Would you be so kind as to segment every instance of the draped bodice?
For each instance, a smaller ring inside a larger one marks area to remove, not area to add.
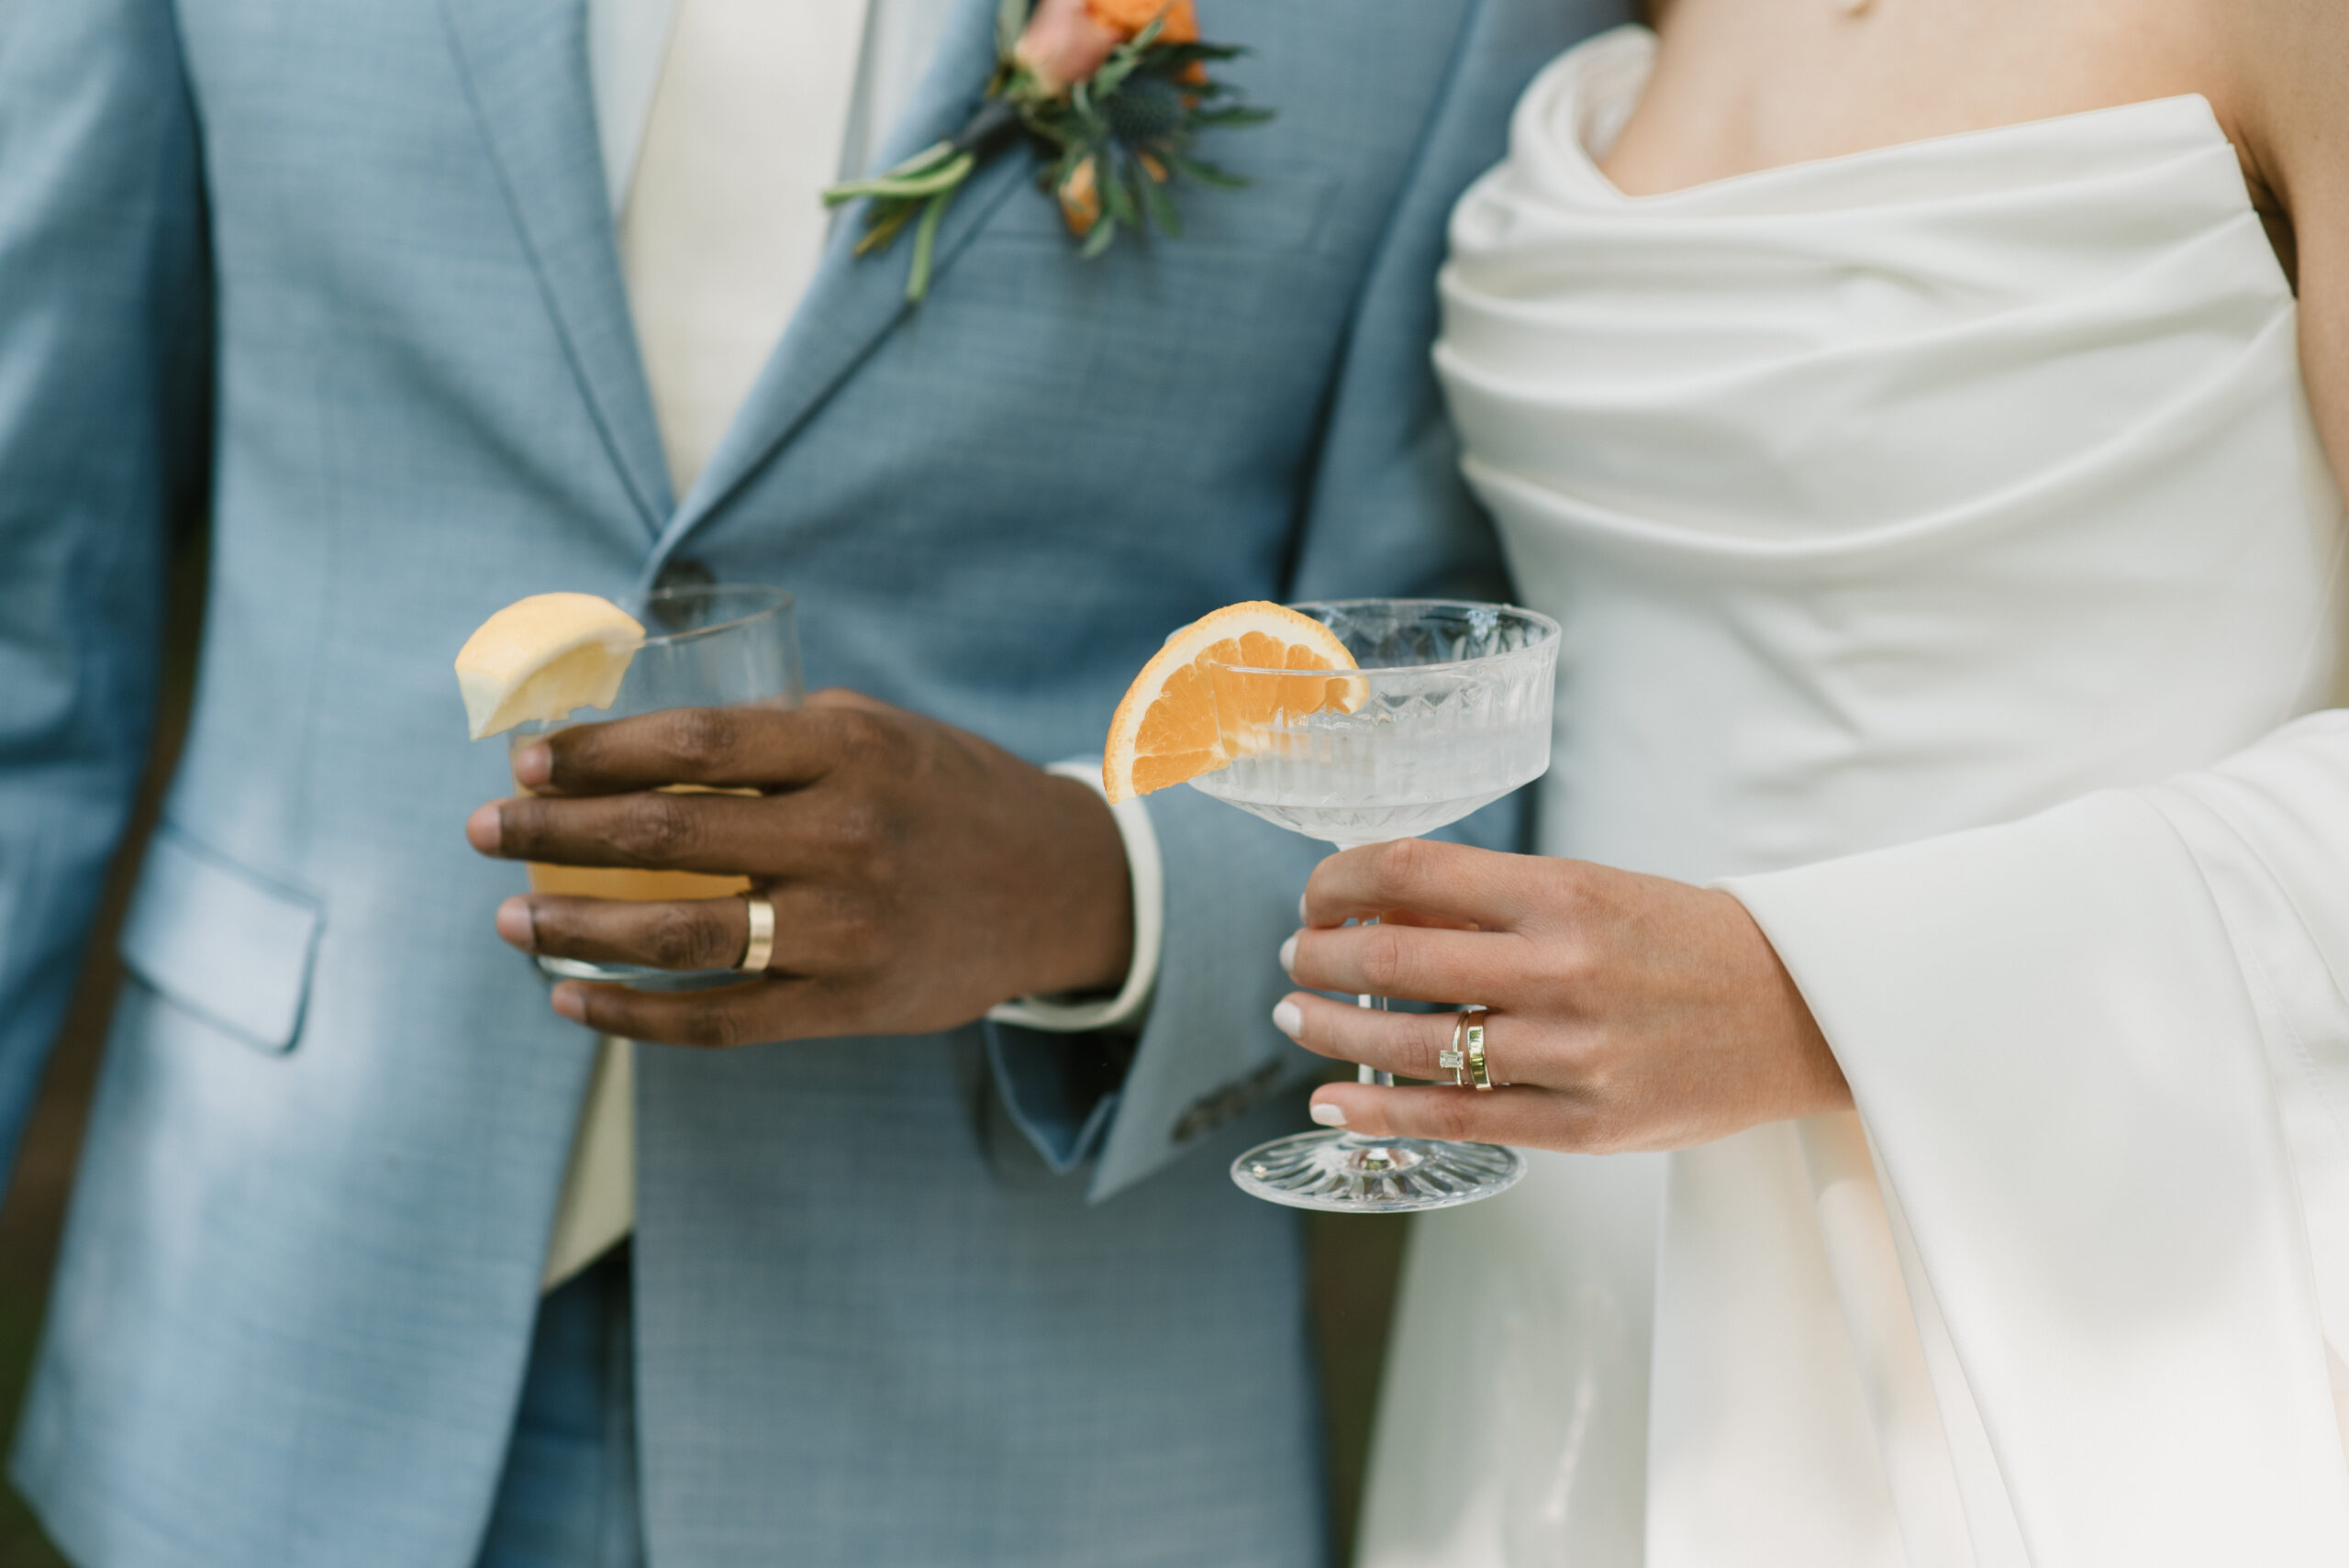
[[[1887,148],[1638,198],[1622,195],[1596,164],[1645,83],[1653,35],[1625,28],[1569,52],[1538,78],[1515,116],[1508,158],[1470,190],[1454,215],[1437,364],[1464,443],[1466,473],[1499,522],[1524,600],[1564,619],[1557,745],[1542,803],[1548,848],[1691,878],[1774,868],[2022,814],[2104,784],[2138,783],[2219,757],[2322,697],[2334,662],[2327,604],[2341,506],[2307,412],[2297,361],[2295,302],[2250,202],[2234,152],[2203,98],[2188,95]]]

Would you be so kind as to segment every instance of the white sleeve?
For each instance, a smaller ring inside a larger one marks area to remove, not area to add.
[[[2332,1387],[2349,1336],[2349,712],[2302,718],[2222,764],[2157,785],[2096,795],[2023,821],[1723,884],[1753,912],[1809,1001],[1849,1079],[1899,1240],[1902,1267],[1945,1418],[1972,1429],[1978,1446],[1967,1515],[2013,1530],[2040,1562],[2349,1562],[2349,1477]]]
[[[1132,894],[1132,958],[1123,984],[1114,995],[1104,998],[1021,997],[991,1008],[986,1017],[995,1021],[1048,1032],[1138,1031],[1147,1013],[1159,970],[1163,938],[1164,888],[1158,842],[1145,806],[1139,798],[1110,806],[1125,849]],[[1106,800],[1099,758],[1051,763],[1047,772],[1085,782]]]

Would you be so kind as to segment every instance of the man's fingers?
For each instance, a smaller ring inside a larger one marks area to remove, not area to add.
[[[608,722],[572,726],[514,753],[515,774],[524,788],[576,795],[612,795],[682,784],[718,788],[788,788],[820,779],[857,748],[874,743],[875,704],[849,705],[829,700],[825,707],[785,709],[756,706],[672,709]]]
[[[564,981],[554,987],[550,1001],[557,1014],[598,1032],[647,1042],[717,1050],[759,1043],[870,1032],[861,1021],[871,1008],[826,981],[796,976],[770,976],[739,984],[693,992],[650,992],[618,985]]]
[[[829,687],[808,694],[806,699],[806,706],[809,708],[842,708],[872,713],[888,713],[900,711],[877,699],[849,688]]]
[[[770,801],[723,795],[650,792],[579,799],[519,795],[482,807],[467,824],[467,837],[476,849],[495,856],[564,865],[685,870],[718,874],[783,873],[805,869],[804,857],[822,851],[822,836],[799,834],[796,814]]]
[[[735,968],[746,955],[750,916],[741,897],[673,901],[637,901],[528,894],[508,899],[497,913],[498,934],[526,951],[551,956],[690,971]],[[761,894],[775,912],[774,940],[765,972],[843,978],[869,973],[880,942],[869,902],[853,890],[792,882],[770,886]]]
[[[1447,924],[1493,929],[1512,927],[1525,906],[1523,880],[1542,865],[1554,867],[1560,862],[1504,854],[1445,841],[1411,839],[1374,845],[1332,855],[1320,862],[1309,879],[1304,900],[1305,919],[1311,926],[1334,926],[1349,919],[1372,919],[1398,908],[1415,911]]]
[[[649,902],[534,895],[508,899],[499,909],[496,923],[500,936],[527,951],[549,956],[687,971],[734,968],[748,950],[748,916],[743,901],[738,897],[670,902]]]
[[[1315,1091],[1312,1101],[1316,1121],[1370,1137],[1404,1137],[1565,1150],[1598,1150],[1608,1147],[1598,1121],[1575,1096],[1561,1092],[1520,1085],[1486,1092],[1449,1086],[1383,1087],[1355,1084],[1327,1084]],[[1332,1122],[1326,1106],[1344,1118]]]
[[[1506,1005],[1527,956],[1522,940],[1508,933],[1380,924],[1330,929],[1310,927],[1299,931],[1283,950],[1283,961],[1294,979],[1307,988],[1419,1001]]]

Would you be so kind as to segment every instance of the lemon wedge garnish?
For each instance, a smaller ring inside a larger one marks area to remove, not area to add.
[[[1327,625],[1270,601],[1251,601],[1220,608],[1174,633],[1137,675],[1113,716],[1104,758],[1104,788],[1113,804],[1226,767],[1248,744],[1250,727],[1319,711],[1353,712],[1368,695],[1364,679],[1329,673],[1358,668],[1353,655]],[[1256,672],[1299,671],[1300,675],[1231,673],[1241,667]]]
[[[527,721],[562,719],[580,707],[608,708],[646,632],[640,624],[609,601],[585,593],[551,593],[528,596],[495,613],[475,630],[456,657],[455,666],[473,740],[480,740]]]

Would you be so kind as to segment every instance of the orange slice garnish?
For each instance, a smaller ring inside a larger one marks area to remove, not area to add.
[[[1164,788],[1225,766],[1246,747],[1246,732],[1279,718],[1322,711],[1352,712],[1364,700],[1366,682],[1325,673],[1357,668],[1353,658],[1328,626],[1270,601],[1249,601],[1217,610],[1174,633],[1135,678],[1113,716],[1104,760],[1104,785],[1112,803]],[[1307,675],[1238,673],[1238,670],[1316,672]]]
[[[528,596],[499,610],[478,628],[459,652],[454,663],[473,739],[477,740],[529,720],[560,720],[582,706],[609,709],[634,655],[645,640],[645,629],[638,621],[605,598],[580,593],[551,593]]]

